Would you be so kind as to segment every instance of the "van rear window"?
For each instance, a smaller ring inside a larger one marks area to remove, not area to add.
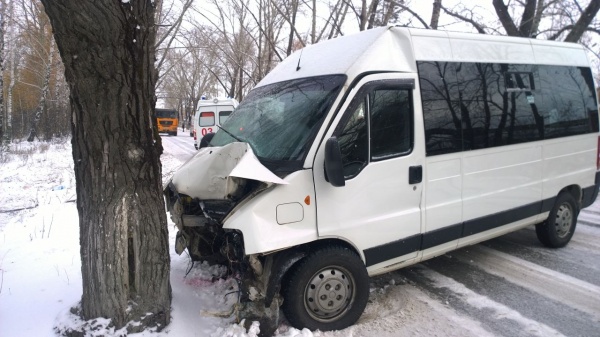
[[[199,122],[199,126],[203,127],[208,126],[214,126],[215,124],[215,113],[213,112],[201,112],[200,115]]]
[[[233,111],[221,111],[219,114],[219,124],[222,125],[227,120],[229,116],[232,112]]]

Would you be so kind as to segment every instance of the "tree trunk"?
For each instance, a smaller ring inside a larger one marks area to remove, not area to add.
[[[12,141],[12,114],[13,92],[16,80],[16,76],[15,72],[16,66],[16,62],[14,40],[15,33],[14,28],[14,2],[10,0],[10,4],[8,11],[11,21],[9,34],[7,40],[11,41],[9,45],[9,59],[5,61],[9,67],[10,80],[7,92],[7,96],[5,102],[5,121],[4,132],[2,142],[5,147]]]
[[[117,0],[105,1],[41,0],[53,27],[55,39],[65,66],[65,75],[69,86],[72,115],[72,139],[79,218],[83,287],[81,306],[83,318],[87,320],[98,317],[109,317],[117,328],[123,327],[131,320],[139,320],[144,316],[141,327],[127,326],[130,332],[149,326],[155,326],[160,330],[170,322],[171,292],[169,278],[170,264],[166,215],[162,196],[160,155],[162,148],[158,135],[153,132],[155,95],[154,90],[157,74],[154,64],[156,27],[154,23],[154,7],[160,1],[140,0],[128,2]]]
[[[30,133],[27,139],[28,142],[33,142],[37,135],[37,126],[40,119],[42,115],[46,108],[46,100],[48,95],[49,89],[49,85],[53,60],[54,52],[54,42],[50,40],[50,48],[44,76],[44,80],[42,88],[42,91],[36,112],[36,114],[31,124]],[[51,135],[46,135],[46,137],[51,137]]]
[[[5,0],[0,0],[0,58],[0,141],[3,137],[5,132],[5,120],[4,97],[4,58],[4,41],[6,22],[6,4]],[[0,144],[0,152],[3,152],[2,146]]]
[[[509,13],[508,8],[504,2],[504,0],[493,0],[493,5],[495,9],[497,15],[506,32],[510,36],[520,36],[520,32],[516,26],[512,18]]]
[[[591,0],[587,7],[583,12],[578,20],[565,39],[565,42],[578,42],[583,34],[599,11],[600,9],[600,0]]]
[[[520,35],[524,37],[528,37],[529,38],[534,36],[535,32],[533,29],[535,21],[536,8],[538,0],[526,0],[525,2],[523,11],[519,28]]]
[[[440,13],[441,9],[441,4],[442,0],[434,0],[432,12],[432,16],[430,24],[430,28],[436,30],[437,30],[438,26]]]

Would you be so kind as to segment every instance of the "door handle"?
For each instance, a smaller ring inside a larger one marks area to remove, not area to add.
[[[414,184],[421,183],[422,181],[422,166],[420,165],[418,166],[410,166],[409,169],[409,184]]]

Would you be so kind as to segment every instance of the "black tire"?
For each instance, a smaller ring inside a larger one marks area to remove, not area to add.
[[[355,323],[362,314],[367,303],[369,295],[369,278],[364,263],[354,252],[346,248],[338,246],[332,246],[313,252],[295,264],[288,273],[283,283],[283,312],[291,325],[299,329],[305,328],[324,331],[343,329]]]
[[[550,212],[547,220],[536,225],[536,233],[539,240],[543,245],[552,248],[558,248],[563,247],[568,244],[572,237],[576,228],[577,218],[579,211],[578,204],[570,193],[561,193],[558,196],[553,207]]]

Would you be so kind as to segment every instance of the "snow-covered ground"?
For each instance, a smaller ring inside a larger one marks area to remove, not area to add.
[[[73,174],[70,141],[65,140],[50,144],[38,143],[14,143],[11,153],[0,158],[0,337],[37,336],[55,336],[55,328],[78,324],[68,311],[79,302],[82,291],[78,233],[78,216],[75,203],[75,182]],[[507,320],[526,335],[545,336],[562,334],[552,327],[527,317],[509,306],[495,302],[493,292],[482,296],[433,267],[420,265],[405,273],[395,273],[372,279],[371,294],[365,313],[355,325],[342,331],[326,332],[302,331],[288,327],[284,322],[276,333],[277,337],[407,336],[492,336],[494,330],[473,315],[465,314],[472,309],[456,310],[470,305],[476,311],[490,313],[497,320]],[[160,333],[146,332],[134,336],[255,336],[259,328],[255,325],[248,332],[231,318],[220,318],[221,314],[230,310],[236,299],[230,292],[236,287],[232,279],[217,279],[222,272],[221,268],[195,264],[193,268],[187,255],[177,256],[171,246],[171,281],[173,292],[172,323]],[[476,246],[470,251],[463,250],[444,257],[450,261],[461,259],[468,261],[477,258],[477,254],[497,257],[489,263],[506,268],[490,268],[490,274],[512,267],[509,275],[519,277],[524,271],[516,267],[532,268],[541,280],[548,274],[548,280],[564,275],[541,266],[530,266],[523,259],[496,252],[489,253],[487,248]],[[164,181],[183,162],[186,152],[194,153],[191,138],[183,138],[187,133],[180,132],[180,136],[165,142],[165,152],[162,157]],[[600,249],[597,240],[600,230],[581,224],[584,235],[574,237],[575,241],[596,254]],[[568,283],[573,288],[580,288],[583,296],[600,291],[599,285],[569,278]],[[600,312],[600,303],[590,295],[590,302],[573,304],[584,312]],[[89,335],[120,336],[125,333],[107,328],[104,320],[98,320],[98,332]],[[437,298],[425,290],[426,287],[453,292],[452,296]],[[409,278],[418,274],[429,280],[421,287]],[[517,280],[514,282],[524,289],[535,288],[535,284]],[[176,229],[169,223],[171,245],[173,245]],[[463,299],[465,304],[448,303],[456,298]],[[583,221],[597,222],[598,215],[587,218]],[[600,318],[596,317],[592,327],[600,322]],[[557,301],[561,300],[562,293],[556,293]],[[510,277],[500,275],[510,281]]]

